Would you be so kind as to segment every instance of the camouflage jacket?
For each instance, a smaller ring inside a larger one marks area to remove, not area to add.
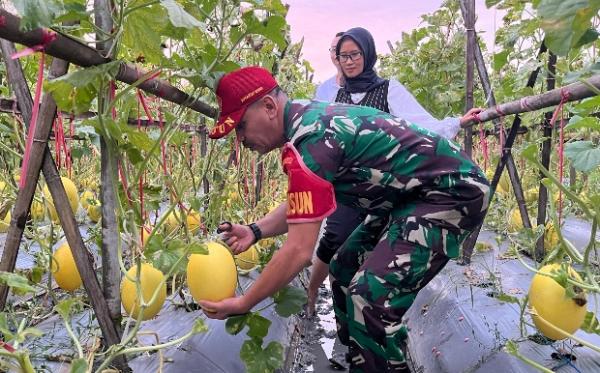
[[[284,114],[285,135],[288,142],[283,150],[284,168],[289,178],[292,174],[286,168],[287,156],[293,153],[300,158],[298,169],[303,168],[308,173],[330,183],[338,202],[373,215],[389,215],[392,210],[401,206],[406,209],[407,202],[418,200],[425,196],[435,199],[437,195],[464,199],[470,197],[464,193],[487,193],[488,183],[483,173],[455,143],[423,128],[372,108],[345,104],[333,104],[317,101],[290,101],[286,106]],[[325,204],[313,217],[321,219],[335,209],[335,201],[331,202],[321,198],[319,204]],[[305,196],[304,212],[308,212],[309,203],[316,203],[296,188],[294,208]],[[317,188],[313,194],[322,197],[326,190]],[[288,207],[288,221],[293,223],[298,216],[290,215]],[[290,178],[289,191],[298,183]]]

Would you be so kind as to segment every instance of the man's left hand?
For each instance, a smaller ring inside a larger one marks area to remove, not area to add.
[[[461,128],[465,128],[474,125],[476,122],[476,116],[484,110],[483,108],[471,108],[465,115],[460,118],[460,126]]]
[[[222,320],[234,315],[244,314],[248,312],[250,308],[245,303],[243,297],[231,297],[218,302],[204,301],[200,301],[199,304],[202,308],[207,317],[213,319],[218,319]]]

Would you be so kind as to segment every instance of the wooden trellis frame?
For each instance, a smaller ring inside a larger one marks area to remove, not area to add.
[[[0,98],[0,113],[5,113],[10,114],[21,115],[21,112],[18,107],[16,100],[4,98]],[[207,132],[207,127],[203,124],[197,125],[190,123],[181,123],[176,127],[180,130],[187,132],[196,132],[198,133]],[[158,127],[160,121],[156,120],[129,118],[127,121],[128,124],[137,126],[138,124],[142,127]],[[73,119],[78,120],[88,119],[97,116],[97,113],[90,111],[73,116]],[[62,112],[63,115],[68,116],[70,113]],[[64,137],[68,139],[68,136]]]
[[[22,175],[30,182],[19,192],[0,266],[0,270],[9,271],[14,270],[18,249],[41,168],[47,181],[68,241],[71,246],[77,266],[84,283],[107,345],[117,344],[120,340],[118,331],[110,316],[106,299],[102,292],[78,230],[53,160],[48,150],[47,141],[52,121],[55,115],[56,104],[50,95],[45,95],[43,100],[31,159],[27,175]],[[68,63],[86,67],[110,62],[111,60],[102,56],[98,51],[58,33],[56,40],[45,45],[45,52],[55,57],[55,63],[51,69],[51,75],[55,77],[66,73]],[[479,116],[482,121],[494,120],[503,115],[516,114],[555,105],[560,101],[563,90],[570,92],[569,101],[575,101],[596,94],[586,84],[577,83],[542,95],[527,97],[527,107],[523,107],[523,100],[515,101],[499,105],[483,112]],[[198,112],[211,117],[216,116],[216,109],[200,101],[196,100],[164,81],[157,79],[152,79],[139,85],[139,88],[164,99],[190,108]],[[24,33],[19,30],[20,19],[0,8],[0,16],[4,21],[0,28],[0,38],[31,47],[42,43],[44,33],[39,29]],[[17,100],[26,123],[30,122],[32,102],[20,65],[14,65],[10,68],[11,74],[22,75],[10,79],[17,96]],[[511,172],[514,162],[510,153],[510,149],[520,126],[520,121],[517,116],[507,137],[506,147],[496,170],[492,183],[494,189],[498,182],[504,165],[508,166],[513,186],[520,186],[517,173]],[[145,72],[131,65],[123,63],[117,76],[118,80],[131,84],[137,81]],[[472,44],[477,39],[474,30],[469,30],[471,43],[468,54],[476,61],[481,52],[476,45]],[[5,57],[15,52],[11,42],[2,41],[2,52]],[[0,310],[5,306],[7,289],[4,285],[0,290]],[[589,85],[600,88],[600,75],[587,80]],[[469,25],[474,26],[474,12],[469,17]],[[202,141],[204,155],[206,136],[203,132]],[[18,62],[5,58],[7,65]],[[488,78],[488,96],[492,95]],[[484,73],[477,63],[480,76]],[[468,136],[468,141],[472,141],[472,136]]]
[[[28,182],[18,193],[0,265],[0,270],[14,272],[19,246],[25,226],[42,165],[45,178],[54,201],[59,218],[72,252],[85,289],[89,297],[107,346],[118,344],[120,340],[120,298],[113,295],[119,292],[120,270],[114,256],[117,251],[113,241],[109,250],[104,247],[103,264],[104,293],[99,282],[78,229],[57,169],[47,144],[53,121],[56,115],[56,104],[51,95],[45,94],[42,101],[32,148],[30,161],[26,175],[22,175]],[[42,44],[44,31],[39,29],[24,33],[19,30],[20,18],[11,14],[4,9],[0,9],[0,35],[3,55],[9,72],[9,81],[17,97],[17,103],[26,123],[30,123],[33,103],[19,60],[14,61],[9,57],[17,51],[11,42],[17,42],[30,47]],[[50,72],[50,79],[66,74],[69,62],[85,67],[111,62],[97,51],[58,33],[56,39],[44,45],[44,51],[55,57]],[[216,115],[216,109],[187,95],[167,82],[154,78],[140,83],[138,88],[211,117]],[[131,84],[147,74],[144,71],[128,64],[121,63],[116,79]],[[96,0],[96,19],[107,20],[111,17],[104,12],[108,8],[108,3],[103,0]],[[3,284],[0,288],[0,310],[4,309],[8,293],[8,287]],[[117,356],[114,364],[122,370],[129,370],[124,356]],[[103,234],[112,227],[116,231],[116,218],[107,223],[103,218]],[[104,256],[111,251],[110,263],[104,263]],[[103,209],[114,204],[114,197],[112,202],[103,201]],[[106,175],[111,176],[115,171],[114,166]],[[100,156],[108,155],[105,150]]]
[[[486,97],[490,108],[479,114],[479,120],[483,122],[498,119],[507,115],[517,114],[514,119],[509,133],[505,136],[505,142],[501,157],[491,182],[492,198],[505,165],[507,168],[524,227],[531,228],[531,222],[526,207],[521,184],[511,151],[513,145],[520,128],[521,120],[518,114],[526,112],[530,112],[557,105],[566,97],[566,102],[577,101],[597,94],[595,90],[600,89],[600,75],[595,75],[583,83],[574,83],[558,89],[554,89],[554,66],[557,58],[550,52],[548,64],[549,76],[547,83],[548,93],[526,97],[496,106],[495,100],[479,44],[475,38],[468,38],[467,43],[475,43],[470,49],[475,51],[473,57],[475,61]],[[541,154],[543,166],[548,167],[550,158],[550,137],[553,130],[549,124],[553,112],[545,113],[544,134],[547,138],[543,145]],[[467,239],[463,245],[463,253],[461,261],[464,265],[470,263],[471,256],[481,229],[481,224]],[[544,224],[546,217],[547,191],[544,185],[540,183],[537,224]],[[461,0],[460,4],[465,24],[469,24],[474,14],[474,5],[470,8],[465,4],[473,0]],[[543,236],[537,243],[534,258],[541,260],[544,256]],[[531,73],[526,86],[533,87],[539,74],[540,66]],[[548,50],[543,42],[538,53],[538,58]],[[467,66],[469,63],[469,56],[467,56]],[[475,26],[471,22],[470,29]],[[497,122],[495,127],[499,128]],[[544,176],[540,175],[540,180]]]

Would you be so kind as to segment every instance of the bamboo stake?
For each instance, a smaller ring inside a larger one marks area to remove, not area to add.
[[[550,123],[553,115],[553,111],[549,111],[544,114],[544,120],[543,135],[545,138],[541,148],[541,163],[543,167],[549,170],[550,160],[552,148],[551,138],[553,129]],[[541,171],[539,174],[539,191],[537,215],[537,223],[538,225],[546,223],[546,217],[548,198],[548,191],[541,181],[545,176]],[[548,72],[547,71],[546,83],[548,91],[554,90],[556,83],[555,77],[556,71],[557,56],[550,52],[547,64]],[[544,234],[536,243],[534,258],[541,260],[543,259],[545,250],[544,247]]]
[[[475,36],[475,4],[474,0],[461,0],[464,6],[466,11],[464,16],[465,26],[467,32],[466,47],[466,92],[465,113],[469,111],[473,107],[474,101],[473,93],[474,85],[474,63],[475,45],[476,41]],[[473,143],[472,133],[473,131],[471,125],[465,129],[464,140],[464,152],[470,157],[472,157]]]
[[[514,119],[509,133],[506,140],[500,161],[497,167],[491,182],[492,192],[490,199],[492,198],[501,176],[504,166],[508,164],[515,169],[514,161],[512,157],[511,150],[513,144],[516,137],[519,132],[521,120],[518,114]],[[474,229],[474,230],[467,238],[463,244],[463,254],[461,264],[469,264],[473,250],[476,244],[477,239],[482,227],[482,223]],[[541,67],[537,67],[529,76],[526,86],[529,87],[534,87],[537,78]],[[545,44],[542,43],[538,52],[538,58],[547,51]],[[492,95],[491,86],[488,86],[490,92],[489,97],[493,97]],[[515,178],[510,180],[518,180],[518,177]],[[525,220],[524,225],[528,223]],[[529,215],[523,215],[527,217]]]
[[[550,90],[545,93],[537,95],[529,96],[516,100],[500,104],[493,108],[485,110],[479,114],[479,119],[483,122],[509,115],[535,111],[554,106],[559,104],[563,95],[567,96],[565,102],[577,101],[597,95],[598,90],[600,90],[600,73],[581,82],[573,83],[560,88]],[[477,122],[473,119],[468,123],[473,126]]]
[[[26,175],[20,175],[28,181],[23,188],[19,191],[15,205],[15,215],[12,219],[10,228],[7,236],[0,269],[8,271],[14,270],[20,242],[39,176],[40,169],[43,162],[43,172],[60,220],[79,272],[93,308],[107,345],[115,344],[120,341],[109,315],[107,306],[92,264],[90,260],[79,231],[65,191],[58,172],[49,151],[47,143],[48,136],[56,111],[56,104],[50,95],[46,94],[43,98],[38,119],[39,123],[34,138],[29,166]],[[11,86],[16,87],[15,92],[20,103],[27,124],[31,118],[31,111],[26,112],[27,107],[32,107],[30,94],[19,62],[6,57],[14,52],[14,45],[3,40],[1,45],[7,68],[10,72],[9,79]],[[53,61],[50,71],[50,76],[55,77],[66,74],[68,63],[57,58]],[[3,289],[1,294],[0,303],[3,309],[6,301],[7,290]]]
[[[0,98],[0,112],[21,115],[21,112],[18,108],[19,104],[15,100],[3,98]],[[188,132],[206,132],[207,130],[206,126],[202,124],[200,125],[188,123],[181,123],[178,127],[178,129]],[[159,123],[156,121],[151,121],[147,119],[139,119],[133,118],[129,118],[127,123],[131,125],[139,125],[143,127],[158,127]],[[82,120],[92,118],[97,116],[97,112],[88,111],[81,114],[73,116],[75,120]],[[71,114],[67,112],[61,112],[64,116],[68,116]]]
[[[525,203],[522,187],[515,162],[511,152],[507,153],[506,165],[508,172],[518,204],[524,227],[531,228],[531,223]],[[474,58],[484,93],[488,100],[486,100],[488,107],[492,107],[496,105],[495,96],[491,84],[480,46],[477,40],[477,36],[475,33]],[[463,253],[461,263],[466,264],[470,263],[472,253],[481,228],[480,226],[467,239],[463,247]],[[502,162],[498,163],[495,174],[491,183],[491,193],[490,200],[491,200],[501,176],[502,170]],[[502,135],[506,140],[507,136],[505,131],[500,124],[500,121],[496,119],[494,123],[498,131],[502,130]],[[460,1],[460,5],[463,18],[467,18],[467,11],[464,2]],[[517,134],[521,134],[524,128],[518,127]]]
[[[104,57],[96,50],[68,37],[58,33],[56,39],[46,45],[45,52],[50,55],[64,60],[79,66],[86,67],[109,63],[111,59]],[[139,88],[164,99],[184,106],[210,117],[216,117],[217,110],[204,102],[197,100],[162,80],[156,78],[140,83]],[[0,38],[31,47],[42,44],[44,39],[42,29],[38,29],[27,32],[20,31],[20,18],[8,12],[4,9],[0,9]],[[116,79],[125,83],[132,84],[147,73],[131,64],[121,63]]]
[[[101,134],[100,139],[101,171],[100,196],[102,217],[101,221],[102,231],[102,241],[101,248],[103,297],[106,301],[109,314],[120,340],[122,335],[121,320],[121,298],[120,294],[121,272],[119,264],[119,256],[120,234],[116,214],[117,199],[114,187],[118,179],[117,175],[118,153],[113,139],[107,139]],[[113,26],[111,11],[111,0],[94,0],[94,15],[96,26],[108,34]],[[107,86],[104,92],[99,92],[98,105],[98,112],[103,112],[110,101],[110,88]],[[120,370],[130,370],[123,354],[115,362]],[[97,49],[106,55],[111,48],[112,42],[98,43]],[[97,35],[99,39],[103,35]]]

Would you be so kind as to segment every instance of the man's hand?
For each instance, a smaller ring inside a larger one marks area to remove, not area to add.
[[[318,291],[320,286],[328,274],[329,268],[328,264],[324,262],[317,257],[313,261],[313,265],[311,269],[311,274],[307,292],[308,299],[307,312],[310,316],[314,315],[315,310],[315,306],[318,296]]]
[[[476,116],[484,110],[483,108],[471,108],[465,115],[460,118],[460,126],[461,128],[465,128],[474,125],[476,122]]]
[[[218,302],[204,301],[200,301],[199,304],[202,308],[207,317],[213,319],[218,319],[223,320],[230,316],[238,315],[247,313],[249,311],[249,307],[245,303],[243,297],[231,297]]]
[[[247,250],[254,242],[255,238],[251,228],[245,225],[235,224],[228,225],[230,224],[228,223],[222,224],[218,227],[225,232],[221,234],[224,242],[225,241],[230,248],[233,254],[238,254]]]

